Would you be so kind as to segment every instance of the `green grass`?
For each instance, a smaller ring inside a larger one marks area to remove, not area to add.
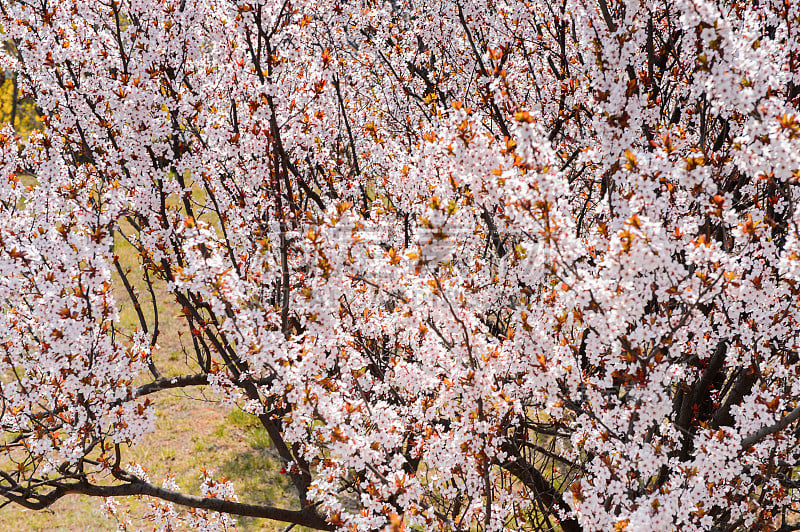
[[[188,388],[162,392],[151,397],[156,407],[156,430],[143,437],[135,448],[123,450],[123,461],[134,460],[148,471],[151,482],[160,485],[167,475],[172,475],[182,491],[199,495],[200,472],[203,467],[213,471],[215,478],[227,477],[234,485],[240,501],[296,508],[298,504],[286,477],[279,473],[280,465],[268,437],[256,417],[237,410],[229,412],[222,407],[218,398],[201,388]],[[75,495],[64,497],[47,510],[36,512],[11,504],[0,509],[0,529],[18,531],[117,530],[116,523],[104,517],[101,510],[102,499]],[[161,281],[155,281],[154,287],[158,302],[160,327],[159,346],[152,357],[163,375],[170,376],[197,372],[183,352],[179,331],[186,325],[179,316],[179,308]],[[154,321],[150,297],[139,270],[139,259],[136,249],[119,237],[115,243],[115,250],[123,269],[131,269],[130,280],[138,294],[144,315],[149,325]],[[120,312],[118,327],[123,331],[132,331],[140,326],[134,307],[119,278],[115,275],[115,290]],[[133,530],[154,529],[154,524],[147,519],[148,507],[142,498],[129,497],[120,499],[120,510],[129,509]],[[238,528],[245,531],[266,530],[284,530],[287,525],[260,519],[238,519]],[[146,382],[150,376],[146,374],[140,378],[140,383]]]

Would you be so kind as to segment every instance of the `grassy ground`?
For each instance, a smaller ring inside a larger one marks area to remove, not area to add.
[[[159,400],[159,413],[155,432],[145,437],[132,454],[140,464],[147,467],[152,481],[158,482],[171,473],[182,490],[199,494],[200,468],[205,466],[215,471],[215,478],[226,477],[232,481],[241,501],[255,503],[267,502],[288,507],[293,504],[285,480],[277,474],[278,466],[264,432],[253,417],[242,413],[232,412],[227,415],[221,414],[217,404],[206,402],[198,393],[188,397],[175,394]],[[10,505],[0,509],[0,530],[29,531],[117,530],[116,523],[102,515],[100,499],[83,496],[67,496],[45,511],[36,512]],[[120,500],[122,507],[130,510],[133,530],[146,530],[155,528],[147,518],[147,507],[144,501],[131,497]],[[240,518],[237,526],[244,531],[267,530],[283,530],[285,526],[262,519]]]
[[[287,507],[297,507],[286,479],[278,473],[280,466],[271,448],[268,438],[255,417],[236,410],[230,411],[221,406],[217,398],[206,394],[199,388],[162,392],[154,397],[157,412],[156,429],[128,452],[127,457],[147,468],[152,482],[160,484],[167,475],[172,475],[182,491],[199,494],[201,468],[212,470],[215,478],[226,477],[233,483],[241,502],[265,503]],[[11,504],[0,509],[0,530],[29,531],[117,530],[116,522],[106,519],[101,510],[102,499],[81,496],[66,496],[46,511],[34,512]],[[177,306],[161,285],[156,285],[156,294],[159,301],[161,328],[159,347],[153,358],[162,374],[169,376],[195,371],[188,368],[178,332],[180,325]],[[156,527],[148,518],[146,501],[130,497],[120,499],[120,508],[129,510],[133,530],[151,530]],[[120,327],[129,330],[139,323],[121,282],[116,282],[117,297],[120,304]],[[121,239],[115,246],[122,265],[132,269],[132,279],[136,277],[138,262],[135,250]],[[245,518],[238,520],[238,528],[245,531],[286,529],[286,525],[259,519]],[[144,284],[138,286],[141,296],[146,296]]]

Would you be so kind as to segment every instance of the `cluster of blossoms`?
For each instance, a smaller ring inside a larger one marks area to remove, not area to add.
[[[18,466],[0,476],[0,495],[31,508],[44,508],[67,493],[151,496],[158,519],[226,530],[230,514],[263,517],[326,530],[699,530],[792,529],[798,521],[800,384],[800,3],[780,0],[452,0],[386,1],[296,0],[68,0],[35,2],[0,0],[0,27],[9,46],[0,61],[42,111],[42,127],[20,145],[10,128],[0,132],[0,352],[3,450]],[[121,451],[153,428],[153,394],[183,386],[207,386],[259,418],[297,494],[296,510],[236,501],[229,485],[206,477],[199,497],[120,468]],[[161,297],[179,306],[190,358],[184,376],[163,377],[158,367]],[[123,244],[136,250],[140,267],[127,270],[114,251]],[[122,304],[134,305],[139,324],[126,328],[118,318]],[[189,517],[178,517],[173,503],[195,507]]]

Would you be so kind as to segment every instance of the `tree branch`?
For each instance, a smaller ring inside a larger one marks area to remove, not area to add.
[[[741,443],[742,450],[746,451],[764,438],[780,431],[786,428],[800,417],[800,406],[798,406],[775,424],[764,427],[758,431],[744,438]]]
[[[72,493],[103,497],[112,497],[136,495],[146,495],[188,507],[204,509],[234,515],[262,518],[291,523],[320,530],[334,530],[332,526],[310,506],[303,510],[291,510],[263,505],[257,505],[242,503],[215,498],[203,497],[181,493],[151,484],[137,479],[137,481],[111,486],[98,486],[84,482],[72,484],[58,484],[50,494],[46,495],[47,501],[51,503],[65,495]]]

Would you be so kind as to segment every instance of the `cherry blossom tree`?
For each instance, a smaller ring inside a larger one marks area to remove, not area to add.
[[[0,474],[0,496],[34,510],[71,494],[150,497],[164,525],[228,529],[236,516],[257,516],[323,530],[797,530],[800,417],[800,189],[800,3],[787,0],[362,0],[13,0],[1,0],[2,68],[16,74],[20,94],[40,106],[43,126],[22,143],[9,126],[0,137],[0,368],[4,469]],[[226,483],[206,477],[198,497],[126,465],[127,450],[154,428],[154,395],[183,387],[206,387],[223,397],[220,416],[232,405],[258,416],[297,494],[297,508],[239,502]],[[166,302],[153,289],[160,282],[179,309],[189,360],[185,374],[165,377],[159,368],[159,313]],[[139,268],[125,268],[114,250],[124,242],[136,249]],[[135,307],[139,325],[125,328],[119,319],[121,304]]]

